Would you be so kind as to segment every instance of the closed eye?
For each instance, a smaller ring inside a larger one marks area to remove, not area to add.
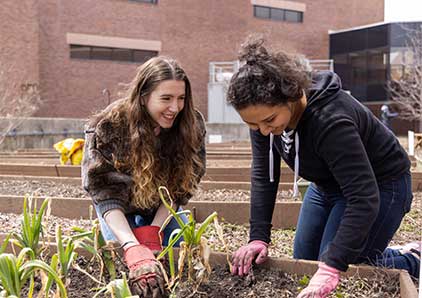
[[[270,118],[265,120],[266,123],[271,123],[274,119],[274,117],[272,117]]]

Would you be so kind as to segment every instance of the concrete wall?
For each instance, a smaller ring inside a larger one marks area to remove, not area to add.
[[[8,132],[2,143],[0,143],[0,150],[9,151],[13,151],[18,149],[37,148],[48,148],[52,149],[54,144],[59,141],[69,137],[78,138],[84,138],[83,128],[84,130],[85,119],[55,118],[12,118],[10,119],[0,118],[0,127],[3,133]],[[5,132],[5,128],[10,125],[14,127],[10,130]]]
[[[84,138],[84,132],[85,119],[71,118],[34,118],[28,118],[0,119],[0,129],[5,132],[4,128],[10,124],[20,123],[19,125],[10,130],[2,143],[0,143],[0,150],[9,151],[13,151],[18,149],[37,148],[53,148],[53,144],[65,138],[73,137],[74,138]],[[207,141],[211,135],[221,135],[222,142],[235,141],[245,141],[249,140],[249,128],[244,124],[213,124],[207,123]]]
[[[45,117],[60,117],[83,118],[105,107],[109,100],[100,92],[107,87],[111,92],[111,100],[118,98],[119,83],[128,83],[134,75],[137,65],[132,63],[90,60],[70,59],[69,46],[66,40],[66,34],[73,33],[160,41],[162,45],[160,54],[169,55],[179,60],[187,72],[192,82],[194,99],[196,104],[207,118],[207,97],[208,67],[210,61],[235,61],[239,46],[249,33],[265,33],[275,48],[302,53],[313,59],[328,59],[328,30],[335,30],[382,21],[384,13],[384,0],[349,0],[346,6],[342,1],[328,0],[304,0],[299,2],[306,7],[303,23],[289,23],[260,19],[253,17],[253,6],[251,0],[160,0],[157,5],[125,0],[94,0],[90,1],[78,0],[69,1],[63,0],[4,0],[0,14],[0,29],[12,36],[10,42],[13,55],[0,57],[20,64],[15,73],[18,78],[30,74],[30,79],[40,83],[44,103],[36,116]],[[30,9],[30,15],[15,13],[24,4]],[[5,34],[1,30],[0,39]]]

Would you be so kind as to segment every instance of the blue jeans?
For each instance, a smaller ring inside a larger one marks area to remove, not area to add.
[[[420,260],[411,254],[393,253],[391,249],[385,251],[388,244],[399,227],[403,217],[409,211],[413,197],[411,189],[411,177],[409,171],[400,177],[378,184],[380,196],[380,205],[378,215],[368,234],[366,246],[357,261],[359,263],[365,262],[374,265],[407,270],[412,276],[418,276]],[[294,258],[313,260],[318,260],[335,236],[343,216],[347,203],[346,199],[341,192],[335,193],[325,193],[312,183],[305,194],[298,221],[294,244]]]
[[[107,241],[117,241],[117,239],[102,216],[100,215],[98,207],[95,203],[94,206],[99,220],[101,231],[103,238]],[[153,219],[154,218],[144,218],[138,214],[127,214],[126,217],[129,224],[132,229],[143,226],[150,225]],[[169,240],[170,236],[173,230],[180,228],[180,227],[176,220],[172,218],[163,231],[164,236],[162,245],[167,247]],[[184,223],[189,222],[185,214],[182,214],[181,217]],[[174,246],[179,248],[181,240],[182,242],[184,237],[181,237]],[[183,210],[179,206],[178,212]]]

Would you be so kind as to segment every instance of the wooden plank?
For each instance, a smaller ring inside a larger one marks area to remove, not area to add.
[[[79,186],[79,188],[82,184],[81,178],[77,177],[61,177],[41,176],[19,175],[0,175],[0,180],[11,180],[26,181],[30,181],[34,180],[46,182],[52,182],[65,184]]]
[[[212,201],[208,202],[202,201],[190,201],[185,209],[191,209],[197,220],[201,222],[206,219],[206,217],[215,211],[217,212],[219,217],[224,219],[227,222],[235,224],[249,224],[250,204],[249,202],[230,202]],[[301,202],[280,202],[275,204],[274,213],[272,223],[274,228],[287,229],[296,227],[298,217],[301,205]]]
[[[418,298],[418,292],[416,287],[407,271],[402,270],[400,273],[400,278],[399,276],[400,284],[400,293],[401,297],[406,298]]]
[[[21,175],[44,176],[57,176],[57,171],[55,165],[45,165],[23,164],[14,164],[0,163],[0,175]]]
[[[250,206],[249,202],[226,202],[214,201],[210,202],[200,201],[192,201],[183,209],[190,209],[195,215],[198,221],[202,221],[210,214],[215,211],[227,222],[235,224],[248,224],[249,220],[249,212]],[[80,219],[78,218],[90,219],[90,212],[91,200],[86,198],[61,198],[55,197],[51,199],[51,214],[59,217]],[[276,203],[273,219],[273,224],[274,228],[292,228],[296,226],[298,216],[301,204],[301,202],[284,202],[280,203]],[[22,213],[23,200],[23,196],[16,196],[0,195],[0,211],[6,213],[13,213],[18,214]],[[39,207],[45,198],[41,197],[34,197],[37,202]],[[95,218],[95,211],[93,215]]]

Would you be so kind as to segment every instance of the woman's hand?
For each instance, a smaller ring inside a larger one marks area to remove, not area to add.
[[[136,244],[124,248],[124,258],[129,270],[129,284],[134,294],[146,298],[148,297],[159,298],[165,297],[164,279],[160,263],[156,260],[152,251],[143,245]]]
[[[296,297],[299,298],[324,298],[328,296],[336,287],[339,281],[340,275],[339,270],[329,266],[324,263],[320,262],[319,264],[319,268],[310,281],[308,286]]]
[[[236,251],[233,255],[232,262],[232,274],[242,276],[248,274],[251,268],[252,262],[254,259],[257,264],[263,263],[267,258],[268,254],[268,243],[260,240],[254,240],[247,244],[248,245],[243,246]]]

